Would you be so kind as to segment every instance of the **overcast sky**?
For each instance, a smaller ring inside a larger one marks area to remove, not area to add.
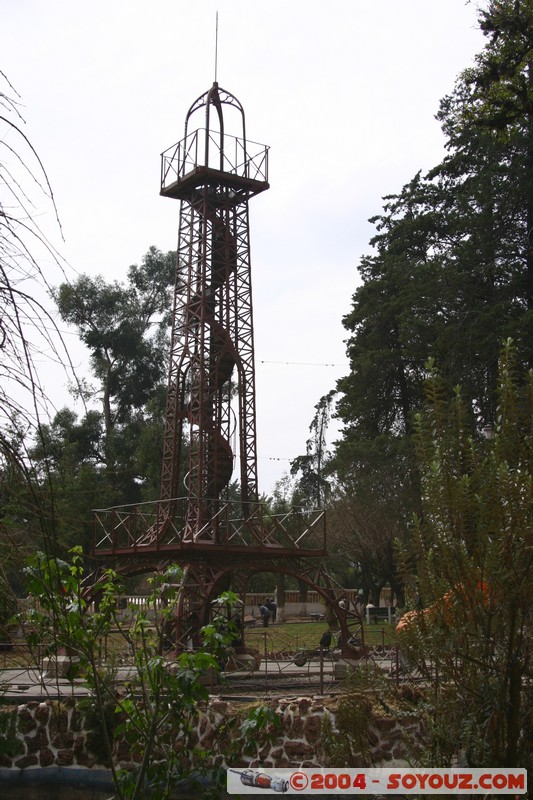
[[[270,190],[250,201],[257,391],[257,417],[260,490],[267,493],[289,467],[289,460],[304,452],[315,404],[347,371],[342,318],[350,309],[352,295],[358,284],[357,266],[374,231],[366,220],[381,210],[383,196],[397,191],[419,171],[435,166],[443,155],[443,138],[435,116],[440,98],[450,91],[459,72],[470,65],[484,41],[476,25],[476,7],[463,0],[190,0],[95,0],[0,0],[0,67],[22,97],[25,130],[48,170],[63,227],[64,243],[53,228],[51,213],[39,218],[74,271],[124,281],[129,264],[138,263],[151,244],[165,251],[177,247],[178,202],[159,197],[160,153],[182,137],[185,114],[193,101],[213,84],[215,64],[215,14],[219,12],[218,83],[241,100],[246,112],[248,138],[270,146]],[[58,404],[71,402],[50,372],[49,389]],[[81,370],[86,369],[74,335],[67,336]]]

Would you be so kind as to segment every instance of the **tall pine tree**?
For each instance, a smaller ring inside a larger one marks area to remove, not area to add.
[[[452,93],[441,101],[438,117],[446,137],[446,154],[442,162],[425,175],[418,174],[397,194],[387,197],[382,213],[372,220],[376,226],[372,253],[363,258],[359,269],[363,284],[354,292],[352,309],[342,321],[348,333],[347,348],[351,372],[338,382],[337,415],[345,425],[329,465],[344,492],[368,509],[372,505],[382,518],[388,514],[392,528],[399,520],[404,527],[412,510],[420,511],[420,489],[411,440],[414,413],[421,407],[426,360],[432,356],[448,386],[461,385],[479,429],[495,422],[498,356],[502,341],[512,336],[520,363],[533,362],[533,338],[531,292],[532,257],[531,250],[533,171],[532,86],[533,6],[530,0],[491,0],[479,14],[480,26],[488,41],[472,67],[460,75]]]

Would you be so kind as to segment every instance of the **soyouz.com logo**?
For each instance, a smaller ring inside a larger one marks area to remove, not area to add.
[[[227,775],[227,791],[231,794],[257,794],[260,789],[261,793],[284,794],[318,794],[325,795],[329,792],[336,795],[343,794],[352,796],[360,794],[444,794],[452,792],[456,794],[486,794],[494,791],[500,794],[518,795],[527,793],[527,777],[525,769],[500,768],[452,769],[386,768],[346,769],[273,769],[229,769]]]

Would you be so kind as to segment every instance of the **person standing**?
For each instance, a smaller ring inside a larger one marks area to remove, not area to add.
[[[269,598],[265,603],[266,606],[269,610],[272,621],[272,623],[276,623],[277,609],[277,605],[273,598]]]
[[[263,627],[268,627],[270,616],[270,611],[265,602],[265,603],[259,606],[259,612],[262,619]]]

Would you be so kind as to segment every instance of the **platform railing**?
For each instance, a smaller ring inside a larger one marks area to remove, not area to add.
[[[268,182],[268,146],[225,134],[221,136],[202,128],[189,133],[185,138],[162,153],[161,172],[161,190],[164,191],[197,167],[207,167],[225,172],[239,177],[261,182]]]
[[[94,510],[94,549],[95,553],[136,552],[146,548],[167,550],[175,546],[204,544],[225,545],[242,548],[251,547],[326,551],[325,511],[321,509],[294,509],[282,514],[270,514],[268,508],[259,503],[252,503],[248,509],[240,503],[217,500],[190,500],[186,498],[177,498],[165,501],[158,501]]]

